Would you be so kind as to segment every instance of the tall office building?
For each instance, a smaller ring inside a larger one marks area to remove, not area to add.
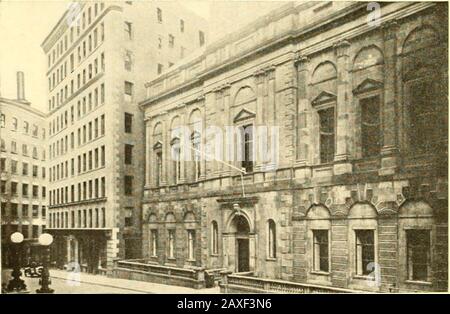
[[[17,72],[17,99],[8,99],[0,97],[0,189],[2,262],[3,266],[9,266],[9,251],[10,235],[17,231],[22,233],[24,237],[23,263],[28,263],[31,259],[39,259],[39,251],[37,245],[37,239],[45,228],[47,203],[47,173],[45,165],[46,155],[44,142],[46,138],[45,122],[45,114],[31,107],[30,103],[25,99],[24,80],[24,72]]]
[[[144,83],[162,72],[194,49],[203,45],[206,39],[205,22],[199,17],[183,9],[177,3],[138,1],[118,2],[77,2],[70,7],[42,43],[42,47],[48,59],[47,77],[48,81],[49,175],[49,231],[55,236],[54,259],[59,268],[71,263],[89,272],[105,271],[112,268],[115,258],[134,258],[140,255],[141,197],[144,181],[144,127],[143,116],[137,104],[146,97]]]

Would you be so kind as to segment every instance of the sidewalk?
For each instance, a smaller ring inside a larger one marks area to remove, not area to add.
[[[195,289],[183,287],[160,284],[140,281],[129,280],[125,279],[111,278],[101,275],[96,275],[85,273],[74,274],[63,270],[50,269],[50,276],[53,278],[57,278],[63,280],[67,280],[70,284],[71,279],[83,283],[112,288],[117,288],[130,291],[130,293],[171,294],[220,294],[219,287],[203,289]],[[100,286],[99,288],[98,293],[102,293]]]

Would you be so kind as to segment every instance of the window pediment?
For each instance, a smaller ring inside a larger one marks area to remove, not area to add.
[[[378,81],[373,79],[367,78],[362,82],[353,90],[353,94],[359,94],[383,88],[384,85],[383,82]]]
[[[312,101],[312,105],[315,106],[320,105],[325,103],[330,102],[336,101],[337,98],[336,95],[330,92],[325,91],[321,91]]]
[[[233,121],[236,122],[244,120],[249,119],[255,118],[256,114],[255,113],[250,111],[246,109],[242,109],[236,116]]]

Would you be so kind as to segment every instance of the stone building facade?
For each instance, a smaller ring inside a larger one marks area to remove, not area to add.
[[[48,135],[45,123],[46,115],[32,107],[25,97],[24,80],[24,72],[17,72],[17,99],[0,98],[0,196],[1,218],[1,242],[2,266],[10,266],[9,261],[10,254],[9,247],[11,233],[20,232],[24,235],[22,263],[26,264],[33,260],[40,260],[39,246],[37,240],[46,227],[46,215],[48,204],[47,192],[48,177],[46,163],[48,157],[45,142]]]
[[[380,3],[375,20],[366,3],[336,2],[288,3],[238,31],[208,46],[193,57],[147,84],[148,99],[140,103],[145,112],[146,146],[146,165],[143,207],[143,255],[151,263],[184,267],[223,268],[260,277],[369,291],[446,291],[448,262],[447,155],[447,82],[448,28],[447,5],[442,3]],[[229,138],[231,142],[215,140],[230,126],[239,128]],[[277,154],[270,158],[257,154],[267,143]],[[268,126],[268,136],[258,135],[259,126]],[[235,160],[236,151],[243,152],[243,158]]]
[[[47,77],[48,81],[49,175],[49,194],[50,198],[48,231],[55,235],[54,260],[58,267],[71,266],[94,272],[112,269],[113,261],[118,258],[135,258],[141,255],[141,203],[144,181],[142,169],[144,165],[144,127],[142,112],[137,105],[137,101],[145,97],[145,82],[155,77],[193,50],[204,44],[205,39],[204,21],[188,11],[166,2],[132,1],[111,2],[77,1],[72,4],[42,43],[43,50],[48,59]]]

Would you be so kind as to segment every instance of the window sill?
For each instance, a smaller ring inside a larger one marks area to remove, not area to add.
[[[196,259],[187,259],[187,262],[196,262]]]
[[[330,276],[330,273],[329,272],[319,271],[310,271],[310,274],[315,275],[326,276]]]
[[[265,261],[275,261],[278,259],[273,257],[269,257],[265,259],[267,260]]]
[[[375,277],[367,275],[354,275],[352,278],[352,279],[363,280],[375,281]]]
[[[405,283],[410,284],[420,285],[427,286],[432,286],[432,283],[427,281],[418,281],[410,280],[406,280]]]
[[[219,254],[215,253],[211,253],[210,256],[215,257],[219,257]]]

